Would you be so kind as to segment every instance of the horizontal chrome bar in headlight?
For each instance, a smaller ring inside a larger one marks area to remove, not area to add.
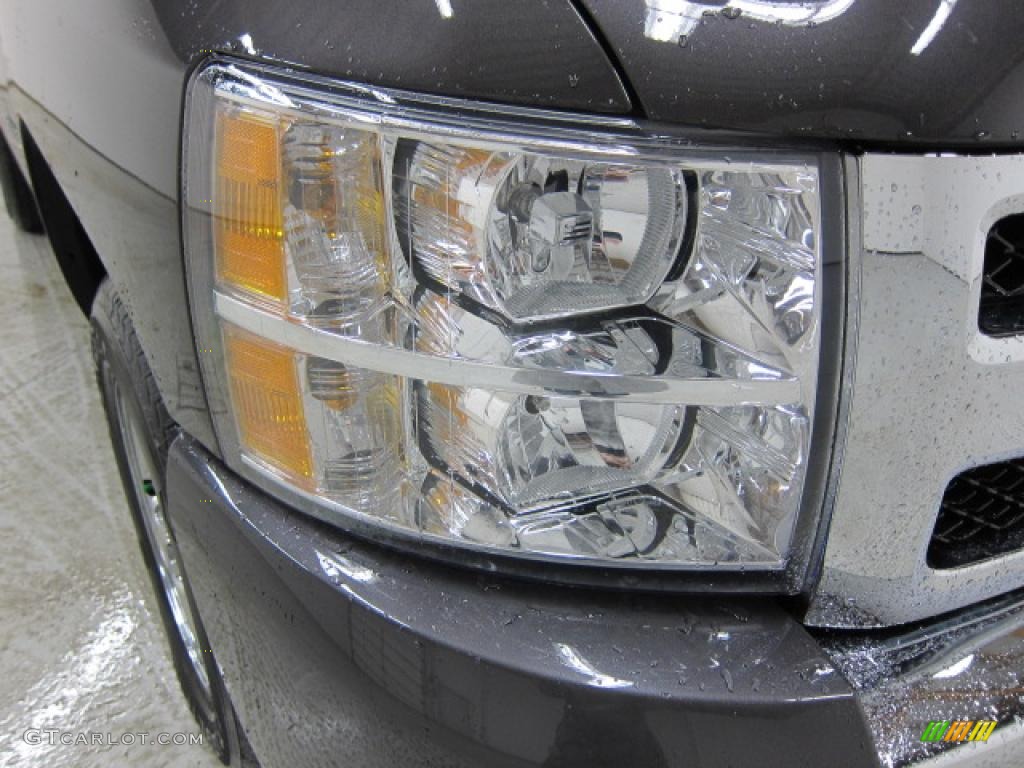
[[[236,297],[216,292],[213,303],[216,314],[230,323],[276,343],[306,354],[370,370],[458,386],[471,385],[531,395],[566,396],[668,404],[681,402],[706,406],[783,405],[800,399],[800,382],[791,375],[776,370],[720,343],[717,351],[729,355],[734,365],[745,364],[750,368],[749,378],[723,376],[711,368],[695,367],[692,376],[647,376],[514,366],[460,357],[441,357],[399,347],[376,344],[304,323],[281,322],[278,316]],[[707,336],[684,326],[683,330],[698,342],[711,343]]]

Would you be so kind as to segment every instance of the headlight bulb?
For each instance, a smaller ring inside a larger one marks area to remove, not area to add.
[[[678,169],[622,163],[591,162],[536,154],[472,153],[459,147],[417,142],[407,168],[395,169],[405,183],[398,185],[396,207],[405,222],[399,228],[410,233],[409,245],[421,268],[443,286],[507,316],[513,322],[530,322],[641,304],[653,294],[677,260],[688,210],[684,176]],[[446,233],[448,248],[438,248],[438,231]]]

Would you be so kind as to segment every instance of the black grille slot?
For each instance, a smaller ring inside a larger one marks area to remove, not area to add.
[[[978,319],[980,331],[991,336],[1005,336],[1024,333],[1024,214],[1018,214],[999,220],[990,230],[986,242],[984,270]]]
[[[1024,458],[973,468],[957,476],[950,484],[945,493],[927,554],[928,564],[934,568],[952,568],[966,565],[1024,548]]]

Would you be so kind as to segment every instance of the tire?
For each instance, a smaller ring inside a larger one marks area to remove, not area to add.
[[[204,733],[204,739],[225,765],[259,767],[236,716],[195,606],[173,535],[165,516],[165,477],[168,449],[178,429],[165,409],[127,311],[108,278],[103,280],[93,303],[91,317],[93,354],[112,444],[143,558],[152,582],[178,680],[192,714]]]
[[[20,169],[6,140],[0,134],[0,182],[3,188],[3,195],[8,213],[18,228],[30,234],[44,234],[44,228],[32,190]]]

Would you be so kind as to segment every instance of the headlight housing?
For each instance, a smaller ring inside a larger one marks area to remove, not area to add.
[[[643,570],[781,573],[794,561],[816,409],[822,305],[820,171],[815,155],[711,151],[645,135],[631,121],[457,103],[215,62],[194,75],[188,92],[184,155],[184,233],[194,325],[220,446],[227,464],[268,490],[328,521],[430,553],[460,547],[474,563],[517,560]]]

